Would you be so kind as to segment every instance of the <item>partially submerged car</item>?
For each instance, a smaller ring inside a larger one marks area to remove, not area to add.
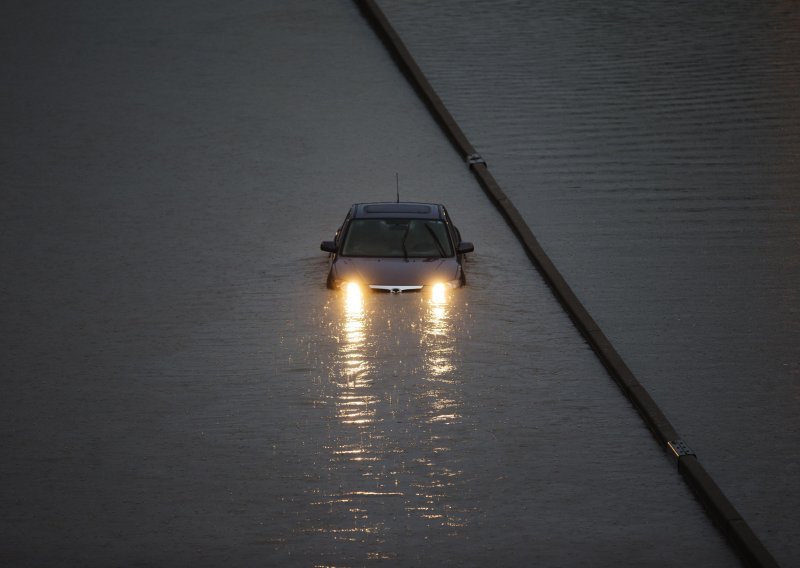
[[[462,241],[460,233],[451,220],[444,206],[440,204],[403,202],[399,203],[361,203],[352,205],[333,241],[322,241],[320,249],[332,254],[326,286],[334,290],[354,285],[380,291],[396,293],[422,290],[427,287],[456,288],[464,285],[466,281],[462,265],[463,255],[474,251],[472,243]]]

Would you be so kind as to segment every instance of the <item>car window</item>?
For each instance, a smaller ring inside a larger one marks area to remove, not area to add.
[[[445,257],[453,256],[453,250],[446,226],[442,221],[426,219],[353,219],[349,224],[340,251],[341,256],[368,257],[418,258]]]

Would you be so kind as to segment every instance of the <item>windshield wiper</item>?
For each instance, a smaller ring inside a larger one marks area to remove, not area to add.
[[[434,230],[426,223],[424,225],[433,238],[437,248],[439,251],[441,258],[446,256],[444,248]]]
[[[405,242],[410,230],[411,223],[410,220],[407,224],[403,237],[401,241],[401,245],[403,250],[405,260],[408,261],[408,254]]]

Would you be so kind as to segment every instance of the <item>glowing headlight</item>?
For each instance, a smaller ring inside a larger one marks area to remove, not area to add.
[[[432,301],[436,303],[445,303],[447,295],[447,290],[448,286],[444,283],[437,283],[432,286],[431,297]]]
[[[345,291],[348,299],[359,299],[362,295],[362,290],[360,285],[356,282],[347,282],[342,286]]]

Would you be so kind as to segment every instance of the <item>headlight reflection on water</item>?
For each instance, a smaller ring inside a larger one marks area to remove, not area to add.
[[[327,432],[328,474],[322,474],[317,488],[312,490],[315,505],[319,505],[318,530],[340,541],[369,543],[380,557],[391,558],[402,552],[389,546],[383,519],[388,510],[399,516],[419,517],[434,530],[456,531],[468,524],[469,512],[459,505],[459,495],[464,487],[463,472],[447,457],[459,442],[457,425],[463,420],[463,396],[459,380],[456,331],[460,320],[459,308],[447,283],[397,295],[375,293],[355,282],[342,285],[340,292],[331,296],[329,313],[338,346],[326,365],[329,380],[322,382],[322,398],[330,402]]]
[[[344,317],[342,328],[345,340],[341,349],[344,366],[344,376],[349,386],[354,387],[364,380],[369,370],[364,355],[364,346],[366,339],[366,320],[363,291],[357,283],[351,282],[345,286]]]
[[[421,342],[426,367],[431,378],[439,379],[455,371],[455,367],[453,363],[454,353],[454,340],[452,336],[450,317],[451,306],[447,303],[449,290],[445,284],[441,283],[433,286],[431,295],[427,302],[423,327],[424,335]]]

